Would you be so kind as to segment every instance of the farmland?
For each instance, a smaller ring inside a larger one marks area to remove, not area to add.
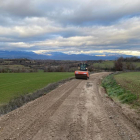
[[[75,74],[68,72],[59,72],[47,73],[41,72],[38,72],[34,73],[1,73],[0,76],[0,104],[4,104],[8,102],[12,99],[21,95],[28,94],[26,93],[31,93],[39,89],[44,87],[50,83],[52,83],[68,78],[73,76]]]
[[[139,99],[140,91],[140,72],[130,72],[128,73],[123,73],[115,75],[114,74],[112,75],[107,76],[102,82],[102,85],[106,90],[109,96],[116,100],[116,99],[123,103],[132,104],[130,105],[136,106],[140,106],[140,97]]]
[[[112,75],[107,76],[102,82],[102,85],[105,89],[106,87],[106,90],[109,96],[110,96],[114,99],[116,100],[116,99],[123,103],[132,104],[130,105],[136,106],[134,107],[140,106],[140,97],[139,99],[140,91],[139,93],[140,89],[140,72],[131,72],[127,73],[123,73],[115,75],[114,74]]]
[[[95,63],[93,64],[95,68],[99,68],[103,69],[108,68],[109,69],[113,68],[114,64],[114,61],[104,61],[100,63]]]
[[[140,72],[131,72],[127,73],[124,73],[116,75],[115,74],[115,79],[117,82],[118,83],[124,88],[128,90],[132,93],[135,94],[139,99],[140,91]]]

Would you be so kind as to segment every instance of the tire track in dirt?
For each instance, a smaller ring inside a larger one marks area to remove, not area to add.
[[[73,118],[73,122],[69,124],[69,132],[68,137],[67,135],[68,140],[75,140],[73,139],[78,140],[82,140],[84,138],[84,134],[85,124],[82,118],[83,114],[84,114],[86,109],[85,106],[86,101],[84,97],[82,97],[82,94],[85,92],[82,92],[79,98],[79,101],[76,107],[77,107],[76,110],[75,116]]]
[[[97,86],[94,85],[98,84],[98,82],[95,77],[99,75],[97,74],[93,76],[92,77],[92,78],[86,82],[85,83],[84,89],[79,98],[79,102],[76,107],[74,112],[73,113],[73,123],[70,124],[70,132],[68,136],[69,136],[69,140],[75,140],[73,139],[80,140],[87,140],[98,139],[96,140],[104,139],[102,140],[112,139],[116,140],[120,138],[116,131],[114,131],[112,124],[109,119],[107,121],[106,117],[108,118],[106,113],[105,113],[103,109],[102,104],[98,98],[98,90]],[[106,131],[106,128],[110,128],[108,127],[112,128],[113,132],[112,134],[111,130],[109,133],[108,129]]]
[[[74,82],[70,82],[70,84],[68,86],[64,91],[65,92],[60,92],[61,96],[57,98],[59,99],[57,100],[54,100],[55,98],[56,94],[51,101],[52,103],[48,102],[48,103],[46,102],[42,104],[44,106],[39,106],[39,108],[37,108],[37,110],[34,110],[34,112],[35,114],[30,113],[30,115],[29,117],[27,113],[26,115],[28,116],[26,116],[27,122],[25,119],[25,122],[21,123],[21,127],[20,128],[19,123],[15,122],[17,121],[13,122],[13,126],[12,123],[9,127],[9,125],[5,125],[7,126],[6,128],[8,129],[5,129],[5,134],[4,132],[1,136],[1,138],[6,138],[2,136],[4,135],[7,139],[7,137],[8,136],[8,138],[15,139],[17,138],[15,137],[22,137],[20,136],[24,134],[22,133],[27,133],[26,131],[32,130],[31,129],[32,127],[34,129],[36,127],[38,128],[38,127],[43,119],[40,118],[45,118],[47,119],[47,114],[52,115],[55,110],[54,109],[58,107],[58,106],[71,92],[79,83],[79,81],[72,81]],[[36,113],[39,111],[40,112],[40,114]],[[11,133],[10,136],[9,136],[9,133],[9,132]],[[49,109],[48,106],[49,106],[51,107]],[[21,121],[18,119],[16,119],[20,121],[17,122],[19,122]],[[57,93],[56,91],[55,89],[55,93]],[[35,122],[36,122],[36,126],[35,126]],[[11,132],[12,130],[13,132],[12,134]],[[53,100],[55,101],[53,103]],[[30,130],[29,127],[30,127],[31,127]],[[33,110],[33,105],[32,108]],[[49,105],[53,105],[51,106]],[[21,139],[23,138],[19,138]],[[23,139],[25,139],[24,137]],[[41,109],[39,110],[38,109]],[[46,114],[46,117],[45,116]],[[13,129],[14,128],[16,129]]]
[[[27,129],[20,134],[19,137],[19,138],[23,139],[21,138],[25,139],[29,139],[33,138],[34,135],[39,131],[42,126],[43,125],[47,123],[48,123],[49,116],[50,117],[51,117],[63,102],[69,95],[73,89],[72,89],[68,91],[60,98],[60,99],[55,102],[55,104],[53,104],[44,114],[40,114],[42,115],[38,117],[40,118],[36,120],[28,127],[28,131]],[[74,85],[77,86],[77,85],[78,84]],[[45,120],[47,121],[44,121]]]
[[[4,121],[2,122],[0,122],[0,126],[5,126],[13,121],[17,120],[20,115],[20,118],[22,115],[23,119],[21,118],[22,121],[24,119],[26,120],[25,116],[27,116],[27,114],[33,113],[35,113],[33,112],[38,113],[36,112],[35,111],[41,108],[43,108],[44,104],[44,102],[46,102],[45,105],[47,107],[49,107],[50,104],[51,106],[50,101],[50,100],[55,102],[55,100],[56,100],[62,96],[66,89],[67,89],[73,85],[73,83],[71,83],[67,82],[70,83],[65,86],[65,83],[64,85],[59,87],[58,89],[57,87],[57,93],[56,90],[54,90],[46,95],[37,99],[34,103],[34,100],[32,103],[32,101],[29,103],[25,105],[24,106],[24,107],[19,108],[16,110],[3,117],[0,118]],[[28,108],[26,107],[27,105],[28,107]],[[34,105],[34,110],[33,108]],[[25,108],[27,109],[24,109]]]
[[[0,140],[36,140],[140,140],[140,132],[122,113],[120,108],[111,100],[106,96],[104,90],[100,86],[100,82],[103,77],[109,74],[104,72],[102,73],[98,73],[91,75],[90,80],[82,80],[76,79],[71,81],[64,84],[60,87],[40,98],[6,115],[0,117]]]
[[[38,140],[41,136],[41,139],[39,140],[46,140],[50,139],[48,140],[55,139],[67,139],[68,128],[69,124],[72,120],[71,113],[75,107],[75,104],[76,106],[78,100],[77,99],[77,95],[78,97],[81,92],[81,89],[77,88],[75,88],[65,101],[63,103],[60,107],[55,113],[52,117],[50,117],[48,124],[43,126],[41,129],[33,139],[34,140]],[[82,81],[81,84],[79,85],[82,85]]]

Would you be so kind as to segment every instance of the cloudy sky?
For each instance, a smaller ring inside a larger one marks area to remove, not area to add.
[[[90,54],[95,53],[103,55],[107,53],[120,53],[124,54],[140,56],[140,0],[0,0],[0,50],[14,50],[33,51],[37,53],[57,52],[72,53],[78,54],[81,53]]]

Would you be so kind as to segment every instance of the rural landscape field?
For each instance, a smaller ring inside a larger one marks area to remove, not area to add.
[[[93,66],[95,70],[108,70],[111,71],[109,70],[113,71],[115,70],[114,67],[114,62],[116,61],[100,61],[102,62],[93,63]],[[133,64],[135,70],[139,70],[140,68],[140,62],[136,62],[132,60],[128,60],[130,61],[124,61],[122,62],[125,67],[126,67],[126,64],[128,67]]]
[[[4,104],[9,102],[10,100],[22,95],[31,93],[46,86],[50,83],[58,82],[58,81],[74,76],[73,73],[63,72],[46,73],[42,72],[38,72],[34,73],[6,73],[0,74],[0,104]]]
[[[134,102],[135,104],[140,106],[140,72],[127,72],[129,73],[124,73],[116,75],[115,74],[115,79],[120,86],[121,84],[121,87],[131,92],[131,94],[137,95],[135,96],[137,97],[136,100]]]
[[[140,65],[140,59],[137,57],[126,58],[120,57],[115,60],[95,60],[81,61],[47,60],[33,60],[22,58],[24,59],[0,59],[0,110],[0,137],[2,140],[9,139],[28,139],[37,140],[43,137],[48,140],[55,140],[55,138],[59,138],[63,140],[76,140],[85,138],[86,140],[91,139],[104,140],[104,138],[116,140],[133,139],[139,140],[140,136],[139,127],[140,129],[140,124],[138,120],[140,116],[139,112],[140,100],[139,96],[140,86],[140,71],[139,73]],[[79,65],[83,63],[87,63],[88,70],[90,71],[90,76],[88,80],[74,78],[74,71],[78,69]],[[95,132],[95,125],[97,130]],[[123,135],[119,132],[123,132]]]
[[[7,139],[28,139],[37,140],[43,137],[49,140],[59,137],[65,140],[76,140],[80,138],[90,139],[88,138],[97,139],[100,137],[104,140],[104,137],[108,139],[123,140],[129,138],[139,140],[140,136],[139,130],[135,125],[139,126],[134,116],[133,121],[129,121],[125,116],[122,109],[105,95],[106,94],[99,83],[101,83],[101,79],[102,79],[112,73],[110,72],[100,72],[98,73],[91,74],[89,80],[78,79],[74,79],[58,87],[52,91],[29,103],[22,106],[22,107],[15,110],[1,117],[0,122],[0,135],[2,140]],[[53,79],[61,79],[60,77],[64,76],[65,73],[50,73],[44,73],[38,74],[39,77],[35,78],[31,75],[37,75],[37,73],[22,73],[20,78],[23,79],[22,85],[24,86],[25,78],[30,77],[32,83],[36,84],[35,80],[41,81],[39,80],[46,80],[47,74],[51,75],[54,74],[58,78],[50,77],[48,78]],[[72,73],[66,73],[67,77],[72,76]],[[23,74],[27,74],[28,77],[22,78]],[[28,85],[26,86],[27,88],[30,82],[27,81]],[[94,128],[96,125],[96,131]],[[123,135],[121,133],[117,133],[121,131]],[[20,84],[17,86],[21,86]]]
[[[0,140],[140,140],[140,0],[48,0],[0,0]]]
[[[138,107],[136,108],[138,109],[140,105],[139,90],[139,86],[140,72],[127,72],[123,73],[117,73],[117,74],[115,73],[110,75],[103,79],[102,84],[102,85],[106,90],[109,96],[114,99],[121,102],[122,103],[128,104],[134,107]]]
[[[5,104],[9,102],[11,100],[22,95],[28,94],[38,90],[46,86],[50,83],[58,82],[59,81],[74,76],[74,71],[78,69],[78,65],[81,61],[68,61],[46,60],[40,60],[18,59],[1,59],[0,62],[0,83],[1,93],[0,104]],[[89,65],[88,69],[91,73],[103,71],[110,71],[114,72],[120,68],[119,70],[127,71],[135,70],[139,70],[140,66],[140,61],[137,57],[133,57],[131,58],[119,58],[118,60],[110,61],[96,60],[92,60],[86,61]],[[119,84],[121,84],[124,88],[131,87],[130,91],[136,90],[134,91],[137,95],[138,94],[139,88],[139,84],[138,80],[130,78],[134,78],[139,77],[137,72],[136,76],[131,76],[131,74],[124,74],[116,75],[115,78]],[[129,80],[133,80],[133,84],[133,86],[131,81]]]

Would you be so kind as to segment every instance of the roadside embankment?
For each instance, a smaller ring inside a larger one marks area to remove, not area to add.
[[[114,100],[115,103],[119,105],[122,109],[124,115],[131,121],[139,128],[140,128],[140,111],[139,104],[140,106],[138,91],[139,93],[136,82],[136,78],[134,78],[134,75],[137,75],[137,79],[139,79],[138,74],[140,73],[136,73],[134,72],[132,73],[126,73],[116,74],[112,74],[106,77],[102,80],[102,85],[105,89],[107,93],[107,96]],[[133,92],[136,91],[138,92]]]

